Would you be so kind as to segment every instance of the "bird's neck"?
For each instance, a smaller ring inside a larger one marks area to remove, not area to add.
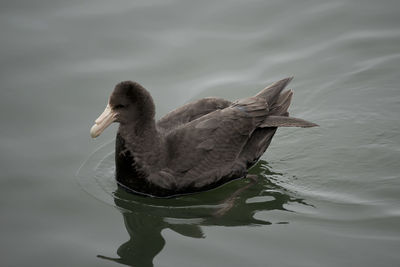
[[[138,167],[142,169],[147,173],[150,173],[162,167],[164,157],[162,153],[163,140],[160,134],[157,130],[156,125],[154,119],[146,121],[146,123],[141,123],[124,125],[120,125],[119,129],[119,133],[121,137],[125,140],[125,146],[134,158],[135,161]]]

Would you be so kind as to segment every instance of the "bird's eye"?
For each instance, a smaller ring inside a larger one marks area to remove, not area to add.
[[[117,104],[119,105],[114,106],[114,109],[120,109],[125,107],[125,106],[121,104]]]

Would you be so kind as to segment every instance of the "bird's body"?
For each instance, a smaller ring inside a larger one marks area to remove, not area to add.
[[[212,189],[233,179],[245,177],[248,169],[258,160],[268,147],[278,127],[285,126],[311,127],[316,125],[300,119],[288,117],[287,111],[293,94],[291,90],[281,93],[292,78],[288,78],[275,83],[263,90],[255,96],[232,102],[218,98],[206,98],[192,102],[169,113],[156,122],[154,118],[154,105],[151,97],[145,89],[136,83],[124,82],[119,84],[110,98],[110,109],[117,113],[120,105],[128,110],[131,101],[136,108],[125,113],[119,112],[120,118],[116,115],[115,121],[120,122],[116,143],[116,179],[120,185],[134,192],[157,197],[167,197]],[[121,101],[124,93],[130,101]],[[136,88],[132,93],[129,88]]]

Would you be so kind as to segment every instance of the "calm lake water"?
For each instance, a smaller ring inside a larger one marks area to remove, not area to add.
[[[400,266],[400,87],[400,1],[353,0],[325,1],[308,0],[188,1],[166,0],[126,1],[25,1],[0,2],[1,55],[0,206],[0,266],[7,266],[181,266]],[[258,175],[258,181],[238,180],[212,191],[168,200],[153,199],[130,195],[116,188],[113,178],[113,141],[117,126],[110,127],[96,141],[90,138],[89,129],[104,107],[114,85],[121,80],[135,79],[148,89],[154,97],[158,117],[189,101],[207,96],[217,96],[232,100],[252,95],[271,82],[292,75],[296,76],[290,85],[295,94],[290,111],[292,115],[318,123],[321,127],[308,129],[279,129],[266,153],[251,172]]]

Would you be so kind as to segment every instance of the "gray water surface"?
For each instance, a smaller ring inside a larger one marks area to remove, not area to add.
[[[1,51],[0,144],[1,151],[0,208],[0,266],[9,266],[191,266],[398,266],[400,262],[400,124],[398,119],[400,112],[400,2],[363,0],[318,1],[314,0],[281,1],[188,1],[166,0],[128,1],[1,1],[0,6]],[[152,199],[131,195],[116,188],[113,178],[113,141],[117,126],[110,127],[96,140],[90,140],[89,129],[105,106],[114,85],[121,80],[136,80],[151,92],[157,107],[157,117],[192,100],[208,96],[217,96],[232,100],[252,95],[271,82],[292,75],[296,76],[290,85],[295,93],[290,112],[294,116],[318,123],[321,127],[309,129],[279,129],[262,160],[250,171],[258,176],[257,182],[238,180],[212,191],[168,200]]]

